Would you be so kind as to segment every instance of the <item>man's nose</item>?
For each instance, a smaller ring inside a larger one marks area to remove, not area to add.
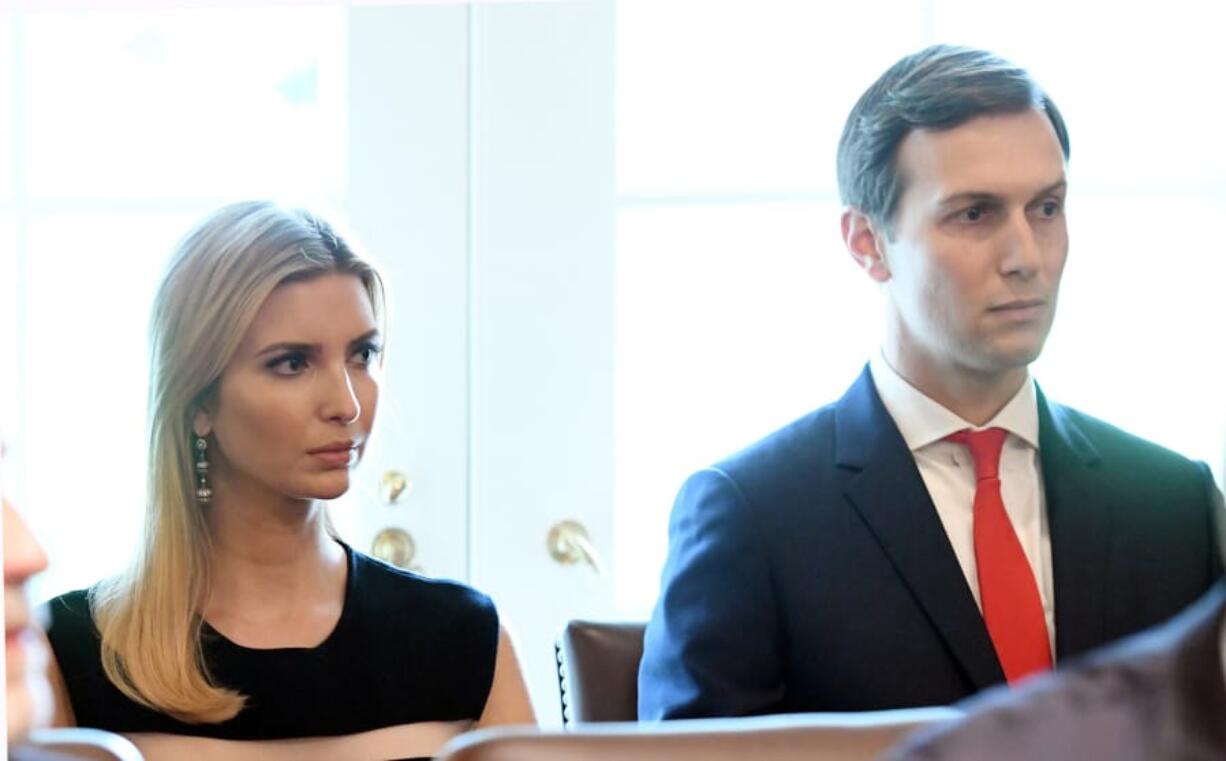
[[[1009,276],[1016,276],[1028,279],[1036,275],[1041,263],[1041,250],[1038,236],[1031,220],[1024,210],[1020,210],[1012,215],[1005,231],[1006,238],[1003,242],[1004,248],[1001,264],[1002,274]]]

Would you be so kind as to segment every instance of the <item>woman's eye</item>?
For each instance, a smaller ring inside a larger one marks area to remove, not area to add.
[[[380,347],[374,344],[364,344],[357,349],[354,353],[354,357],[362,364],[371,364],[380,353]]]
[[[305,368],[307,363],[305,355],[299,352],[295,352],[278,357],[268,363],[268,367],[275,372],[285,375],[290,375],[299,373]]]

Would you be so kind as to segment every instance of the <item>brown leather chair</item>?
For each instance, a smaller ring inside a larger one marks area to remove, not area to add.
[[[637,622],[621,623],[575,620],[568,623],[554,642],[564,727],[573,727],[576,723],[597,722],[633,721],[637,720],[637,681],[639,664],[642,657],[645,623]]]
[[[857,713],[818,713],[745,718],[688,720],[657,723],[611,723],[586,726],[566,732],[540,732],[531,728],[497,728],[460,735],[440,750],[438,761],[682,761],[745,761],[857,761],[874,758],[912,731],[935,722],[958,718],[959,712],[949,707]]]
[[[27,741],[9,748],[9,761],[142,761],[142,755],[133,743],[119,735],[95,729],[81,728],[52,728],[32,731]]]

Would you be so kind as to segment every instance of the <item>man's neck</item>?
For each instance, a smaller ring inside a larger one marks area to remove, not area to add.
[[[888,344],[882,349],[885,360],[896,373],[923,394],[973,425],[982,426],[992,420],[1014,397],[1028,378],[1028,369],[1024,366],[998,373],[980,373],[950,365],[942,366],[934,363],[921,361]]]

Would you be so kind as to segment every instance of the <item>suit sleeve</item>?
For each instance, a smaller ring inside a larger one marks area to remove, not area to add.
[[[645,720],[747,715],[773,712],[784,694],[775,596],[767,548],[761,537],[762,529],[741,489],[725,472],[709,468],[692,476],[684,485],[674,505],[670,522],[668,557],[664,568],[660,598],[646,633],[639,679],[639,718]]]
[[[1211,545],[1210,549],[1211,559],[1210,575],[1213,580],[1223,576],[1223,554],[1226,550],[1226,506],[1221,493],[1214,482],[1212,474],[1207,465],[1202,462],[1197,464],[1203,473],[1208,497]]]

